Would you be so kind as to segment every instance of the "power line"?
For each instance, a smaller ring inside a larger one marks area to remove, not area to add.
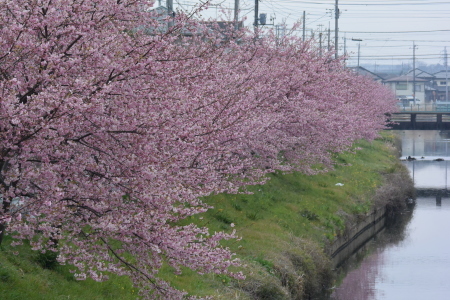
[[[393,1],[385,1],[387,2],[379,1],[359,1],[359,3],[345,3],[345,2],[339,5],[346,6],[380,6],[393,6],[414,5],[430,5],[447,4],[447,2],[425,2],[421,0],[417,0],[417,2],[412,2],[411,0],[408,2],[403,1],[396,3]],[[332,5],[334,1],[327,2],[323,1],[319,2],[313,1],[301,1],[302,4],[326,5]],[[280,1],[279,3],[287,2],[294,3],[298,3],[298,1]]]
[[[394,34],[413,33],[421,33],[440,32],[450,32],[450,29],[444,29],[440,30],[430,30],[412,31],[386,31],[382,32],[368,31],[340,31],[343,33],[352,33],[371,34]]]
[[[414,40],[419,46],[417,59],[436,60],[440,59],[439,55],[431,54],[437,52],[437,47],[450,47],[450,26],[446,20],[450,10],[450,2],[446,0],[350,0],[339,0],[339,8],[341,13],[339,21],[340,36],[347,35],[365,40],[361,45],[361,60],[369,59],[411,59],[403,53],[409,53],[410,45],[406,45]],[[306,12],[306,28],[317,30],[316,26],[320,23],[324,24],[329,23],[334,17],[335,4],[336,0],[260,0],[259,5],[260,11],[275,16],[277,21],[282,21],[290,27],[301,19],[304,11]],[[241,18],[254,12],[254,0],[241,0]],[[228,7],[232,7],[233,0],[213,0],[213,4],[217,4],[226,10],[221,16],[226,19]],[[199,4],[201,0],[175,0],[186,8],[190,5]],[[215,15],[217,7],[201,12],[204,16]],[[349,51],[354,51],[357,47],[349,42]],[[248,18],[245,25],[249,27],[253,20]],[[343,41],[339,40],[339,50]],[[331,30],[335,27],[331,23]],[[300,34],[296,30],[295,34]]]

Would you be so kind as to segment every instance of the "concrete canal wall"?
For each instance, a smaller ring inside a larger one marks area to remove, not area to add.
[[[361,221],[347,229],[346,233],[333,242],[329,248],[328,252],[331,258],[332,265],[335,269],[346,259],[383,229],[385,227],[386,215],[386,208],[384,207],[373,211],[369,214]]]

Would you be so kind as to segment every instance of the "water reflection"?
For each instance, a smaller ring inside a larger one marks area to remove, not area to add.
[[[418,199],[413,219],[406,229],[406,237],[400,244],[379,249],[383,254],[384,260],[379,266],[379,274],[376,278],[373,288],[376,292],[373,300],[388,299],[448,299],[450,288],[448,281],[450,274],[450,243],[444,231],[450,224],[449,214],[450,210],[450,198],[441,198],[441,206],[436,206],[436,197]]]
[[[416,189],[447,189],[449,186],[449,180],[448,173],[449,161],[404,161],[404,163],[410,172],[414,182]]]
[[[450,131],[401,131],[402,145],[402,158],[412,157],[414,160],[405,160],[404,163],[410,171],[417,189],[447,189],[449,186],[448,170],[450,157]]]
[[[331,297],[334,300],[353,300],[351,299],[367,300],[374,299],[375,295],[375,289],[371,288],[375,285],[375,279],[379,272],[378,266],[382,263],[383,259],[382,253],[377,251],[366,258],[359,268],[349,272],[341,285],[337,288],[335,290]]]
[[[334,289],[330,299],[335,300],[368,300],[385,299],[379,298],[377,286],[379,279],[383,277],[382,268],[386,261],[386,257],[385,250],[389,247],[395,247],[402,244],[407,237],[405,228],[411,219],[413,214],[413,210],[409,209],[396,218],[389,221],[385,230],[381,232],[372,240],[363,247],[341,266],[339,270],[340,274],[346,274],[344,279],[340,285]]]
[[[434,131],[404,131],[400,132],[402,139],[402,158],[411,156],[417,159],[410,161],[404,161],[414,180],[418,196],[414,210],[406,212],[397,218],[395,225],[387,228],[383,233],[379,235],[350,260],[348,265],[342,268],[342,272],[348,273],[340,285],[334,291],[330,299],[337,300],[386,300],[409,299],[413,300],[432,299],[450,299],[450,239],[447,238],[446,229],[450,227],[450,197],[448,171],[450,156],[450,132]],[[434,161],[439,157],[443,161]]]
[[[402,157],[410,156],[418,158],[422,158],[422,156],[426,158],[432,159],[442,157],[450,158],[450,131],[418,130],[410,130],[408,131],[400,131],[402,142]]]

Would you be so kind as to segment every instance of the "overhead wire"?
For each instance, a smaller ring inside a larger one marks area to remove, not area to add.
[[[342,52],[343,44],[342,36],[353,36],[364,41],[361,45],[361,52],[368,55],[362,55],[360,59],[393,59],[411,56],[404,53],[412,52],[412,41],[421,44],[417,59],[440,59],[439,55],[433,53],[440,48],[450,47],[450,26],[445,20],[450,19],[447,15],[450,11],[450,1],[428,0],[339,0],[340,17],[339,22],[340,31],[339,48]],[[330,27],[334,27],[335,5],[335,0],[308,0],[304,1],[290,0],[261,0],[259,6],[260,12],[276,17],[275,23],[282,22],[287,24],[288,28],[298,21],[302,22],[303,11],[306,13],[306,21],[307,37],[311,37],[311,31],[318,31]],[[250,16],[254,9],[254,0],[241,0],[240,18],[248,18],[247,26],[252,26],[254,20]],[[230,0],[218,0],[213,3],[219,3],[228,10],[232,9],[234,1]],[[198,4],[200,0],[175,0],[184,6]],[[347,44],[347,49],[352,50],[357,46],[351,42]],[[383,25],[393,23],[391,27]],[[300,35],[301,29],[295,32]],[[332,31],[334,36],[334,28],[330,28]],[[322,23],[324,27],[317,26]],[[421,57],[419,52],[423,51]]]

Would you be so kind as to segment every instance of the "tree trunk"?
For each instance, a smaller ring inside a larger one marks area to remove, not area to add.
[[[2,245],[3,237],[4,237],[4,233],[6,229],[6,225],[5,223],[1,223],[0,226],[0,246]]]
[[[7,226],[7,222],[6,221],[2,221],[1,223],[0,221],[0,246],[2,245],[3,237],[4,237]],[[5,201],[5,199],[3,199],[2,207],[2,211],[3,215],[6,215],[9,211],[11,202],[9,201]]]

